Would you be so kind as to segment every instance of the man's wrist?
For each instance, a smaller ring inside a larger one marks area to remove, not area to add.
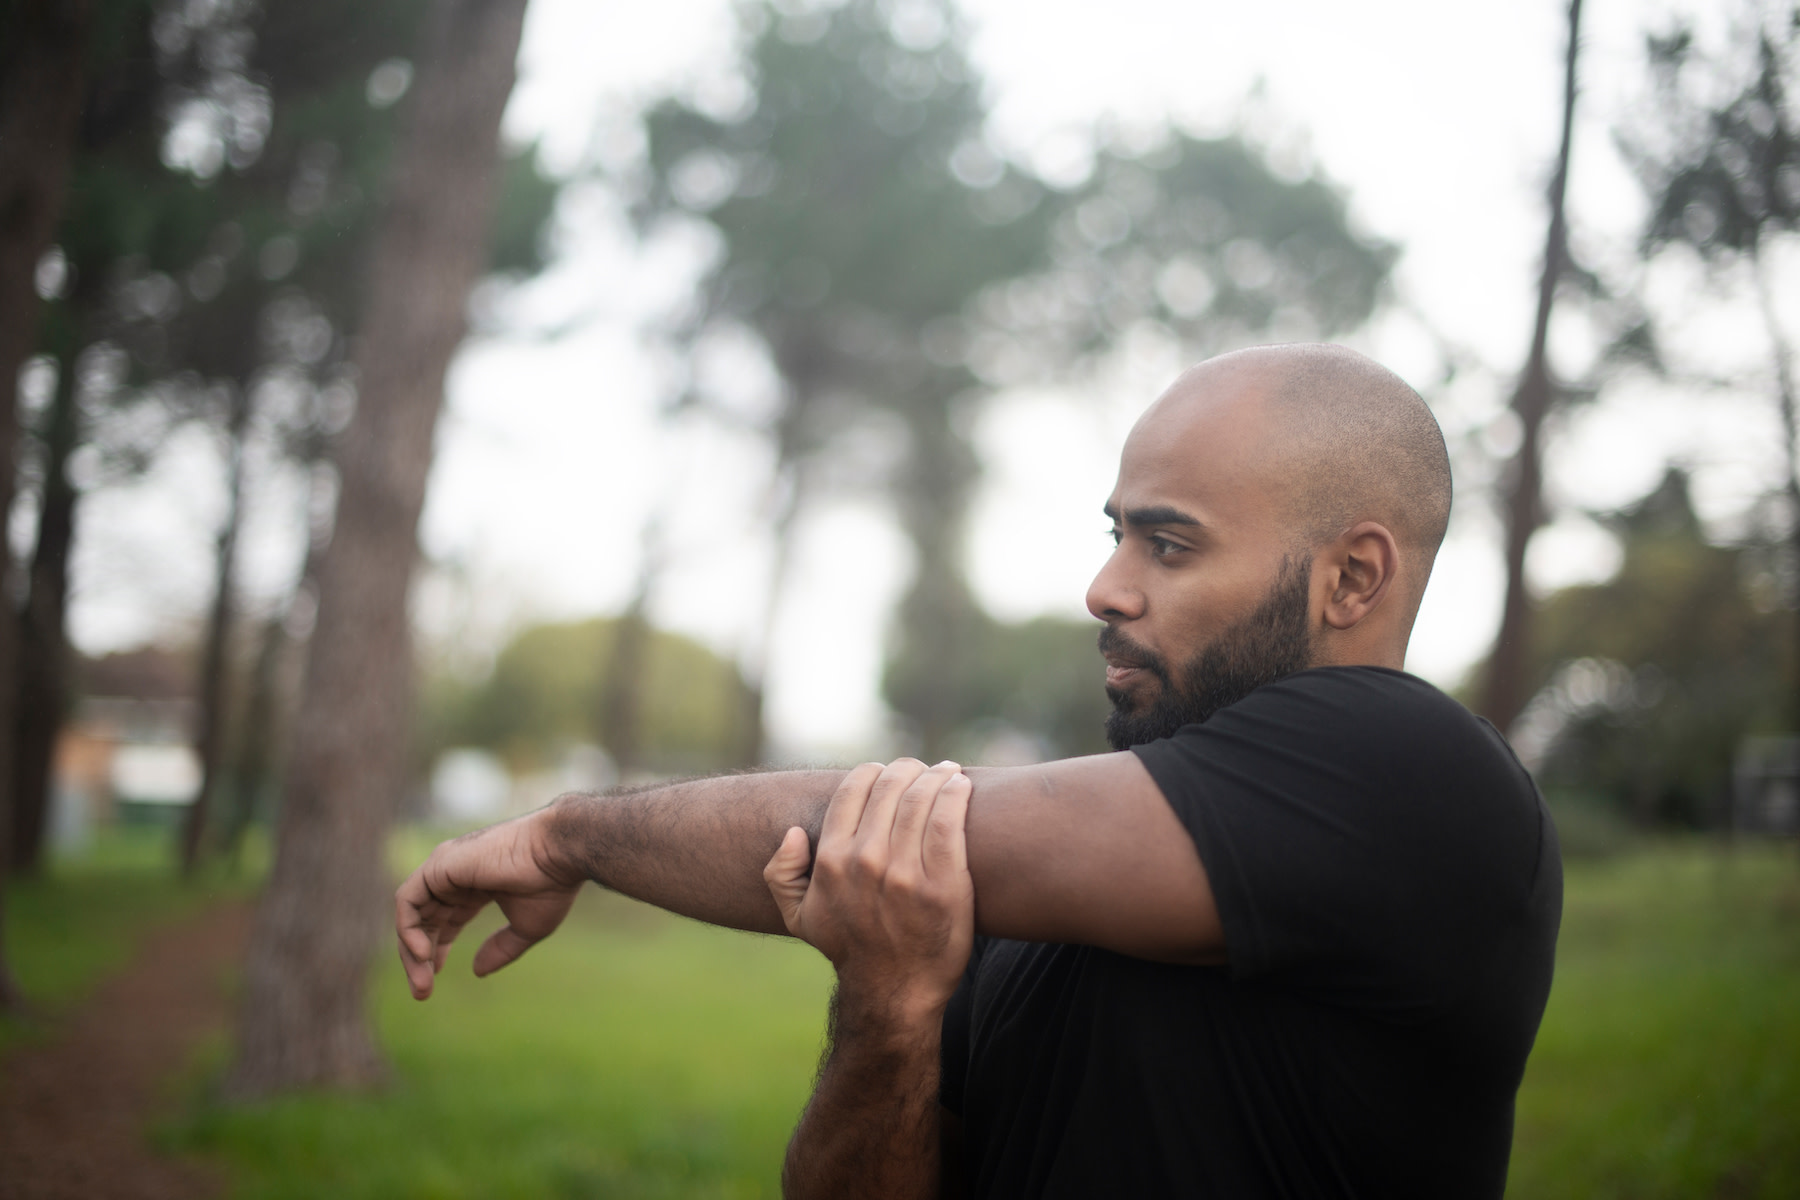
[[[949,997],[940,987],[921,987],[913,980],[870,979],[841,970],[832,1003],[834,1035],[855,1038],[875,1046],[886,1046],[900,1054],[927,1040],[934,1049],[941,1032],[942,1017]]]
[[[593,826],[599,797],[578,793],[565,793],[529,817],[533,825],[531,842],[533,855],[540,870],[553,879],[573,885],[595,878],[587,850],[593,839]]]

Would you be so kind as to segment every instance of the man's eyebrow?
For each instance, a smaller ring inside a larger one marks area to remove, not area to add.
[[[1177,525],[1200,526],[1204,524],[1199,519],[1170,505],[1152,505],[1125,510],[1124,520],[1127,524],[1136,527],[1156,525]],[[1117,523],[1120,519],[1118,508],[1109,502],[1103,509],[1103,514]]]

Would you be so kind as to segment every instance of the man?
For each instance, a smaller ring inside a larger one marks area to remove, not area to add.
[[[1449,468],[1441,433],[1417,394],[1387,370],[1343,348],[1283,345],[1226,354],[1186,372],[1132,429],[1108,506],[1117,548],[1087,594],[1102,630],[1113,754],[1003,770],[912,763],[703,780],[612,797],[563,797],[548,809],[440,847],[398,893],[401,952],[416,996],[425,996],[457,930],[494,899],[510,922],[476,953],[477,975],[502,967],[555,928],[586,879],[687,915],[738,928],[805,935],[839,968],[831,1051],[788,1156],[790,1195],[936,1195],[1027,1196],[1501,1196],[1516,1092],[1549,988],[1562,886],[1554,832],[1530,779],[1492,728],[1399,668],[1450,508]]]

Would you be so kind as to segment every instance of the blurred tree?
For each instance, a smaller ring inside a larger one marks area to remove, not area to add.
[[[1800,228],[1800,127],[1791,100],[1800,72],[1800,5],[1748,3],[1741,7],[1740,44],[1712,57],[1698,52],[1692,30],[1684,25],[1646,39],[1655,101],[1652,111],[1621,133],[1621,141],[1649,197],[1652,207],[1641,245],[1647,257],[1677,245],[1693,250],[1722,277],[1736,276],[1747,283],[1763,323],[1783,433],[1789,578],[1800,576],[1800,444],[1792,350],[1779,319],[1770,250],[1777,238]],[[1800,670],[1791,672],[1796,689],[1787,706],[1789,728],[1800,728]],[[1800,599],[1790,593],[1786,602],[1800,622]],[[1790,646],[1800,655],[1800,636]]]
[[[981,468],[966,431],[984,389],[1024,371],[1064,369],[1148,324],[1202,352],[1274,332],[1323,337],[1364,320],[1380,293],[1394,251],[1351,232],[1341,195],[1318,179],[1283,180],[1239,139],[1203,140],[1173,133],[1149,149],[1103,148],[1087,182],[1059,192],[1005,161],[984,139],[980,83],[966,57],[964,27],[948,4],[853,0],[833,8],[743,8],[748,97],[736,108],[668,100],[647,113],[648,175],[639,182],[636,213],[642,227],[672,218],[703,220],[717,236],[718,257],[679,336],[700,363],[712,345],[751,332],[781,381],[777,405],[766,425],[778,462],[769,513],[777,551],[761,647],[747,668],[759,731],[762,665],[784,581],[796,515],[824,488],[875,485],[890,493],[915,552],[915,578],[899,609],[895,656],[905,680],[888,691],[926,755],[938,756],[967,706],[954,685],[994,627],[972,599],[962,572],[963,527]],[[747,424],[741,397],[698,378],[683,400]]]
[[[945,657],[963,648],[975,609],[957,568],[960,519],[979,466],[954,417],[976,381],[965,365],[934,349],[933,323],[954,318],[985,285],[1040,266],[1048,227],[1044,188],[982,149],[980,85],[965,57],[963,30],[947,5],[926,1],[900,12],[876,0],[852,0],[840,6],[786,12],[757,5],[740,9],[753,94],[739,109],[723,114],[671,99],[646,113],[649,171],[635,210],[644,227],[676,214],[704,219],[718,235],[720,252],[680,338],[693,351],[747,329],[760,341],[781,380],[782,396],[767,429],[778,459],[768,508],[776,553],[759,646],[749,655],[750,732],[760,743],[763,674],[799,514],[820,487],[871,482],[867,475],[902,475],[902,520],[918,551],[917,574],[901,621],[931,626]],[[884,446],[868,464],[847,462],[846,440],[871,433]],[[734,400],[697,385],[684,399],[731,418]],[[958,177],[956,156],[980,161],[980,188]],[[886,446],[898,450],[899,466],[885,463]]]
[[[1566,199],[1576,102],[1581,0],[1570,0],[1568,11],[1561,140],[1548,192],[1549,218],[1538,289],[1536,313],[1527,361],[1510,404],[1520,431],[1519,445],[1506,469],[1501,482],[1506,584],[1500,626],[1486,664],[1478,710],[1500,730],[1508,730],[1531,695],[1527,679],[1532,643],[1533,605],[1525,575],[1528,542],[1545,521],[1542,470],[1543,423],[1558,399],[1558,389],[1551,377],[1547,345],[1550,318],[1560,283],[1569,269]]]
[[[629,753],[610,739],[615,733],[601,725],[599,742],[618,764],[631,763],[662,774],[702,773],[732,767],[744,737],[746,686],[735,665],[685,637],[649,627],[638,614],[641,638],[630,651],[630,616],[528,627],[512,637],[500,652],[489,675],[474,685],[437,681],[424,696],[424,743],[429,753],[463,745],[487,748],[502,757],[514,771],[525,772],[555,767],[567,748],[596,739],[596,719],[622,654],[636,652],[643,658],[633,669],[642,681],[643,698]]]
[[[1672,468],[1655,491],[1624,511],[1600,518],[1620,537],[1624,553],[1619,571],[1607,582],[1564,589],[1546,598],[1540,612],[1528,679],[1535,693],[1516,727],[1523,752],[1538,760],[1537,773],[1545,789],[1599,796],[1638,821],[1702,825],[1717,821],[1737,743],[1745,734],[1780,729],[1786,692],[1791,686],[1791,628],[1779,609],[1779,585],[1765,550],[1712,544],[1692,510],[1686,473]]]
[[[434,0],[371,256],[356,362],[359,401],[333,456],[341,482],[334,533],[320,565],[318,620],[310,645],[307,679],[288,760],[273,872],[255,917],[230,1093],[243,1098],[307,1086],[366,1086],[383,1073],[366,1022],[366,974],[385,891],[381,845],[405,782],[411,727],[407,595],[417,552],[417,528],[449,360],[465,333],[467,296],[488,261],[488,237],[498,202],[500,118],[513,85],[525,0]]]
[[[955,703],[941,717],[952,731],[942,751],[961,762],[989,762],[1002,739],[1023,737],[1028,744],[1020,749],[1045,760],[1107,751],[1103,725],[1110,709],[1102,686],[1095,647],[1097,623],[1048,617],[1015,624],[999,622],[981,613],[971,641],[972,653],[953,662],[949,680],[926,680],[926,672],[942,669],[939,665],[900,653],[890,659],[883,681],[883,696],[896,712],[907,713],[922,707],[918,693],[940,691]]]
[[[13,498],[18,378],[36,338],[40,304],[39,267],[50,244],[64,202],[92,15],[87,0],[10,0],[0,11],[0,23],[9,33],[0,50],[0,214],[0,515],[8,512]],[[0,914],[0,1011],[16,1007],[20,999],[4,950],[4,882],[13,857],[11,788],[5,785],[13,773],[15,697],[11,687],[0,687]],[[16,666],[17,630],[0,610],[0,680],[11,680]],[[10,577],[10,540],[0,536],[0,581]]]
[[[225,762],[236,712],[243,751],[268,763],[269,731],[251,729],[251,720],[273,720],[285,706],[257,694],[236,705],[228,686],[236,609],[235,548],[253,470],[269,471],[283,457],[303,468],[322,461],[328,436],[345,416],[350,389],[348,349],[361,301],[359,281],[393,137],[392,107],[410,83],[421,0],[393,0],[377,5],[270,0],[205,5],[104,0],[69,204],[55,253],[64,284],[42,347],[59,368],[53,406],[38,419],[38,529],[26,609],[16,856],[29,863],[40,847],[51,753],[65,706],[67,568],[78,496],[66,473],[77,452],[103,464],[98,483],[142,469],[178,424],[197,420],[216,432],[227,469],[227,506],[217,532],[213,598],[202,641],[202,685],[196,736],[205,774],[200,797],[182,831],[183,861],[190,867],[205,846],[208,820],[219,803],[228,804],[227,831],[241,829],[263,780]],[[556,192],[528,149],[510,158],[493,237],[495,269],[529,271],[540,265],[538,237]],[[250,676],[251,689],[280,684],[278,637]]]

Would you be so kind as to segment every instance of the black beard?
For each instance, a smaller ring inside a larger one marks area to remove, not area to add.
[[[1269,592],[1253,612],[1224,630],[1184,666],[1178,686],[1171,678],[1166,665],[1110,624],[1100,632],[1099,645],[1102,652],[1114,651],[1155,676],[1162,685],[1143,711],[1129,711],[1127,693],[1110,687],[1105,690],[1114,707],[1104,726],[1108,742],[1117,751],[1170,736],[1186,725],[1205,721],[1218,711],[1242,699],[1257,688],[1309,667],[1311,655],[1309,620],[1310,573],[1307,560],[1286,556]]]

